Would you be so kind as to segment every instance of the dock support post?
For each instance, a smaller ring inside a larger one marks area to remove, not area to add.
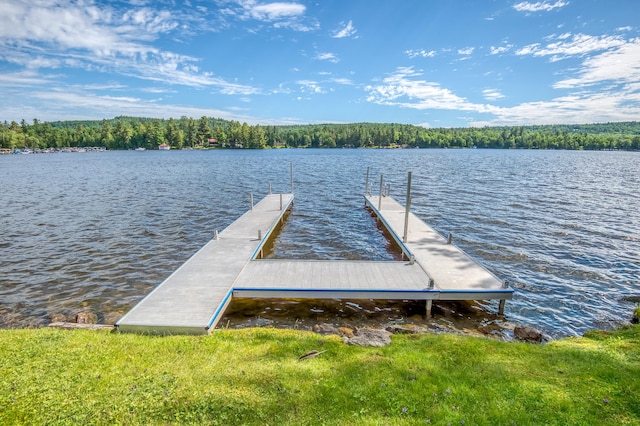
[[[258,230],[258,240],[262,240],[262,231],[260,230]]]
[[[409,260],[409,264],[412,265],[415,263],[415,256],[412,254],[411,253]]]
[[[269,187],[268,194],[271,195],[272,193],[272,186],[270,181],[269,183]]]
[[[447,242],[447,244],[452,244],[452,234],[450,233],[448,233]]]
[[[499,307],[498,314],[501,316],[505,315],[504,314],[504,310],[506,301],[505,299],[501,299],[499,303]],[[502,287],[505,289],[508,288],[509,284],[509,281],[504,279]]]
[[[369,175],[370,167],[367,167],[366,177],[365,190],[365,195],[366,197],[369,187]]]
[[[283,207],[283,195],[284,194],[280,193],[280,211],[282,211]]]
[[[251,204],[250,210],[253,211],[254,202],[253,201],[253,195],[251,192],[250,197],[250,206]]]
[[[378,211],[381,211],[381,207],[383,191],[383,174],[381,174],[380,179],[380,185],[379,196]]]
[[[293,164],[291,161],[290,166],[290,178],[291,194],[295,193],[294,192],[294,188],[293,171]]]
[[[428,299],[426,303],[426,315],[427,319],[430,319],[432,315],[431,310],[432,312],[432,299]],[[433,278],[429,278],[429,289],[433,289],[435,285],[435,282]]]
[[[218,231],[216,228],[214,231],[214,240],[218,240],[219,238]]]
[[[411,203],[411,188],[412,172],[410,171],[408,172],[407,193],[406,199],[405,218],[404,227],[403,242],[407,244],[409,218]]]

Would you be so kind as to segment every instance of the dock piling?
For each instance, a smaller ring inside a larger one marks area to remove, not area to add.
[[[370,167],[367,167],[366,177],[365,188],[365,195],[367,195],[369,188],[369,177]]]
[[[253,195],[251,192],[250,197],[250,210],[253,211],[254,203],[253,199]]]
[[[290,166],[290,178],[291,194],[295,193],[294,192],[294,187],[293,170],[293,164],[291,161]]]
[[[280,210],[282,210],[283,206],[283,195],[284,194],[280,193]]]
[[[378,210],[381,211],[382,198],[383,192],[383,174],[381,174],[380,178],[380,182],[379,197]]]
[[[452,234],[450,233],[448,233],[447,242],[447,244],[452,244]]]
[[[410,171],[408,172],[407,189],[406,203],[405,212],[405,218],[404,227],[403,242],[407,244],[409,218],[411,203],[411,188],[412,172]]]
[[[506,300],[502,299],[501,299],[499,303],[499,305],[498,314],[502,316],[503,314],[504,316],[504,311]],[[509,282],[508,280],[504,280],[502,284],[503,289],[507,289],[509,286]]]
[[[270,196],[272,193],[272,187],[271,182],[269,182],[269,186],[268,193]]]
[[[214,238],[212,239],[217,240],[219,239],[218,231],[216,228],[214,231]]]
[[[432,317],[432,303],[433,303],[431,299],[430,299],[426,301],[426,318],[429,319]]]

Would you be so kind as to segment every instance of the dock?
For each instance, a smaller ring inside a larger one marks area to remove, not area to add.
[[[503,313],[505,300],[512,299],[513,289],[467,255],[447,238],[439,234],[411,212],[395,200],[381,192],[379,196],[365,195],[365,205],[386,230],[403,252],[403,261],[336,261],[281,259],[262,259],[264,245],[273,239],[279,226],[286,218],[286,214],[293,206],[294,194],[269,194],[202,248],[116,323],[118,331],[156,334],[206,334],[213,330],[233,297],[270,298],[425,300],[427,313],[430,317],[433,300],[500,300],[499,313]]]
[[[119,331],[158,334],[205,334],[214,327],[222,313],[230,301],[234,282],[249,261],[261,256],[261,250],[293,204],[293,194],[270,194],[216,236],[197,252],[116,323]]]

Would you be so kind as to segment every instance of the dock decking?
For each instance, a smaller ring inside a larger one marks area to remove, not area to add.
[[[120,331],[129,332],[142,332],[162,334],[204,334],[214,327],[219,315],[230,301],[233,283],[248,262],[255,257],[278,223],[293,203],[293,194],[282,194],[282,208],[280,204],[280,194],[272,194],[267,196],[218,235],[218,239],[213,239],[202,248],[116,323]],[[258,238],[259,230],[262,235]]]
[[[120,331],[159,334],[206,334],[215,327],[232,297],[275,298],[324,298],[426,300],[428,314],[430,314],[432,300],[466,300],[501,299],[501,312],[506,299],[511,299],[513,291],[486,269],[479,265],[413,214],[409,213],[409,224],[406,243],[400,236],[405,222],[405,208],[390,197],[365,196],[365,203],[383,224],[402,249],[407,261],[375,261],[259,260],[262,248],[293,203],[293,194],[271,194],[260,201],[253,209],[242,216],[201,249],[115,324]]]

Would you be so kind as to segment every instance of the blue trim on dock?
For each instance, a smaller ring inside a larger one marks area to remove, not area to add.
[[[409,248],[405,244],[400,237],[396,233],[380,212],[365,195],[365,203],[375,214],[378,219],[384,224],[385,228],[392,236],[403,252],[407,256],[408,260],[413,254]]]
[[[217,318],[220,314],[226,307],[227,304],[230,300],[233,294],[234,288],[232,287],[228,292],[221,302],[218,306],[211,318],[206,327],[207,330],[211,328],[214,323],[216,322]]]
[[[250,261],[256,260],[256,258],[266,243],[276,227],[281,220],[284,215],[290,208],[293,202],[294,198],[294,194],[290,194],[290,197],[287,203],[282,208],[278,216],[274,220],[269,228],[263,237],[258,246],[250,257]]]

